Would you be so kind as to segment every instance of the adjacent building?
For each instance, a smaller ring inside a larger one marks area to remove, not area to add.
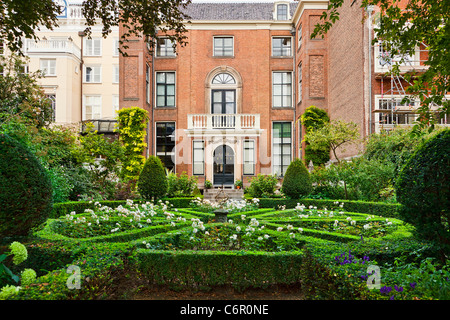
[[[86,28],[82,10],[82,0],[60,0],[59,2],[65,9],[58,18],[59,27],[52,30],[42,28],[36,33],[40,40],[36,42],[30,39],[26,40],[24,51],[29,58],[28,71],[42,70],[44,75],[39,81],[46,94],[53,100],[54,114],[54,123],[59,124],[74,124],[89,120],[93,122],[98,130],[105,133],[113,131],[117,109],[119,109],[119,36],[118,27],[114,28],[108,38],[103,38],[101,32],[101,23],[93,27],[91,37],[85,36],[83,32]]]

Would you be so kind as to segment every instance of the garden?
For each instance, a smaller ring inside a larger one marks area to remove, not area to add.
[[[217,288],[228,287],[239,293],[248,290],[276,290],[281,287],[300,293],[305,300],[445,300],[450,298],[449,180],[450,129],[439,129],[417,136],[406,129],[370,136],[360,157],[328,163],[328,157],[344,144],[355,140],[354,128],[349,124],[314,120],[314,115],[303,119],[307,128],[308,160],[314,162],[314,170],[309,172],[304,162],[298,159],[291,162],[282,180],[275,176],[261,174],[252,178],[242,200],[224,200],[219,203],[205,201],[194,177],[167,171],[157,156],[144,157],[147,116],[144,110],[137,108],[123,108],[118,115],[118,140],[101,136],[88,124],[83,135],[69,128],[45,126],[45,119],[35,124],[35,114],[21,113],[21,117],[12,117],[3,111],[0,129],[0,300],[50,300],[131,299],[148,287],[167,288],[175,292],[209,292]],[[218,220],[217,209],[226,210],[226,221]]]

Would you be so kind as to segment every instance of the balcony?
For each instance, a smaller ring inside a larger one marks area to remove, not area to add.
[[[260,131],[260,114],[188,114],[187,132],[193,135],[214,135],[216,134],[227,135],[254,134],[259,135]]]
[[[79,47],[71,41],[67,40],[44,40],[36,41],[29,39],[26,42],[25,54],[29,54],[38,53],[40,54],[45,53],[51,53],[49,54],[58,53],[64,53],[71,54],[75,56],[81,60],[81,51]]]

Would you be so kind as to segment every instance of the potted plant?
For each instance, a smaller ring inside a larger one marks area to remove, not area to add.
[[[243,182],[240,180],[236,180],[235,185],[236,188],[239,189],[243,188]]]
[[[209,189],[212,188],[212,184],[209,180],[205,180],[204,187],[205,189]]]

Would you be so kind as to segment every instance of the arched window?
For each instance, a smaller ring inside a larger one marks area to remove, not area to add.
[[[213,84],[236,84],[234,77],[227,73],[219,73],[213,78],[212,83]]]

